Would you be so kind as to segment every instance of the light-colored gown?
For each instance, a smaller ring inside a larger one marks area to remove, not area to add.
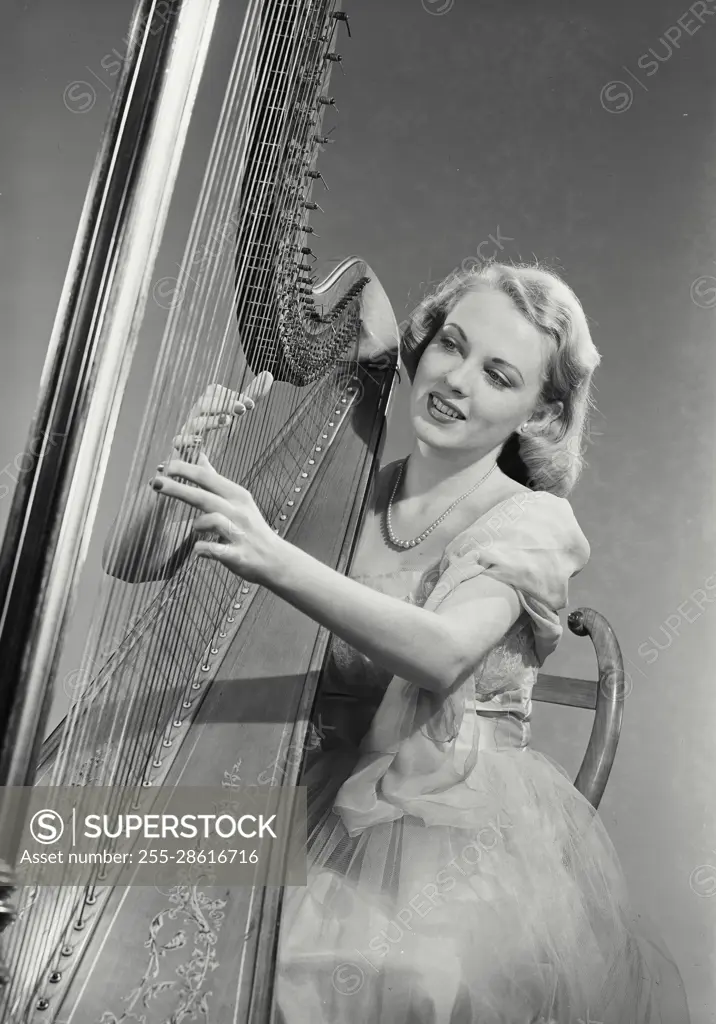
[[[539,490],[522,502],[508,498],[451,541],[437,566],[355,578],[375,589],[434,610],[461,582],[484,572],[515,587],[522,607],[520,618],[464,683],[443,699],[383,670],[334,636],[315,715],[322,748],[309,753],[301,782],[309,788],[308,887],[287,887],[278,954],[277,1003],[284,1024],[594,1024],[685,1024],[690,1019],[678,969],[660,941],[637,925],[614,848],[598,816],[556,762],[530,748],[531,691],[540,666],[557,645],[562,632],[558,611],[567,605],[568,580],[587,563],[590,549],[567,500]]]

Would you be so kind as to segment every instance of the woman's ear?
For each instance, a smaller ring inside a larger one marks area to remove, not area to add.
[[[563,413],[564,406],[562,401],[553,401],[555,402],[545,403],[533,413],[526,425],[525,433],[539,434],[545,432],[551,423],[561,417]]]

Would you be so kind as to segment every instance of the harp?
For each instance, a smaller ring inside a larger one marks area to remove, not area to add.
[[[141,424],[130,409],[136,443],[121,509],[152,499],[146,484],[190,405],[211,381],[241,393],[253,379],[274,379],[270,393],[251,414],[214,438],[208,455],[221,472],[246,484],[273,528],[343,572],[348,566],[379,456],[397,361],[397,327],[384,291],[363,259],[349,257],[318,283],[313,273],[310,224],[326,112],[334,103],[326,91],[347,21],[339,0],[248,0],[232,55],[220,112],[181,262],[181,278],[152,284],[205,70],[217,38],[227,44],[222,12],[235,17],[234,6],[214,0],[137,0],[118,86],[85,202],[42,378],[41,391],[0,557],[1,644],[0,786],[154,786],[295,785],[328,640],[326,632],[269,593],[191,555],[190,521],[178,526],[174,557],[160,570],[147,568],[152,552],[140,552],[136,580],[102,577],[78,672],[59,680],[57,670],[119,422],[133,375],[146,387]],[[269,1021],[282,887],[111,887],[99,866],[87,885],[16,887],[14,844],[0,811],[0,922],[3,968],[0,1019],[4,1023],[219,1021]],[[150,374],[143,355],[159,306],[167,313]],[[64,687],[72,701],[46,736],[53,696]]]

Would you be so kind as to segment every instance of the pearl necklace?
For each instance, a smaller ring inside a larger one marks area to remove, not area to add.
[[[457,505],[475,491],[489,476],[497,467],[497,463],[467,491],[453,502],[429,527],[418,536],[410,540],[400,540],[394,534],[392,526],[392,509],[394,500],[407,462],[407,457],[401,465],[389,500],[386,507],[386,528],[389,539],[394,546],[405,549],[413,548],[428,537],[445,519]]]

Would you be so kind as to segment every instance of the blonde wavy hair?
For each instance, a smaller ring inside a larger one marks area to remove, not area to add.
[[[584,456],[589,415],[594,405],[591,393],[593,373],[602,359],[594,344],[581,303],[570,287],[552,270],[540,264],[507,264],[489,262],[472,269],[460,268],[448,276],[433,293],[425,297],[411,315],[401,334],[401,359],[412,383],[422,354],[444,322],[449,312],[464,295],[486,285],[507,295],[527,321],[553,341],[545,367],[540,400],[547,402],[562,401],[562,413],[540,433],[525,435],[515,431],[505,442],[497,463],[504,473],[535,490],[545,490],[563,497],[570,493],[586,464]]]

